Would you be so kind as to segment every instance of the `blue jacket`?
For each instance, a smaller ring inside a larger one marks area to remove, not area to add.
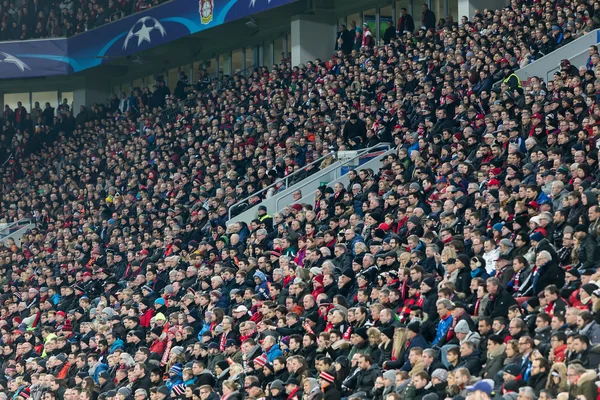
[[[122,339],[116,339],[109,349],[109,354],[113,354],[117,349],[124,349],[125,347],[125,345]]]
[[[274,344],[269,350],[266,354],[268,362],[273,364],[274,359],[278,357],[283,355],[282,351],[280,349],[278,344]]]
[[[92,377],[95,383],[98,384],[99,384],[98,377],[101,372],[106,371],[108,370],[108,366],[107,364],[99,363],[96,368]]]
[[[265,275],[262,271],[257,270],[254,274],[254,278],[258,277],[261,281],[255,288],[255,292],[264,300],[270,299],[270,295],[266,276]]]
[[[437,345],[444,341],[449,330],[452,325],[453,319],[453,315],[448,315],[450,316],[444,319],[440,319],[439,323],[438,323],[436,335],[432,345],[436,346]]]
[[[403,360],[404,362],[401,370],[410,371],[412,368],[408,359],[408,357],[412,348],[419,348],[424,349],[430,347],[425,338],[420,333],[412,339],[409,344],[404,353]]]

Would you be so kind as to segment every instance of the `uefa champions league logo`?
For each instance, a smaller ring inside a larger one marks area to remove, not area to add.
[[[0,59],[0,63],[6,63],[13,64],[23,72],[25,72],[25,70],[30,70],[31,72],[31,68],[24,62],[20,59],[16,57],[15,56],[4,52],[0,52],[0,54],[3,58],[4,59]]]
[[[132,38],[137,37],[137,44],[138,48],[143,42],[151,43],[151,34],[154,30],[158,30],[163,38],[168,34],[160,22],[154,18],[149,16],[146,16],[141,18],[132,26],[127,35],[123,45],[123,50],[127,49],[129,42]]]

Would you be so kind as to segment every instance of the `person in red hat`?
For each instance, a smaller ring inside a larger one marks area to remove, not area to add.
[[[323,371],[319,376],[319,383],[321,388],[323,392],[323,400],[341,400],[341,394],[337,389],[335,383],[335,377],[331,373]]]

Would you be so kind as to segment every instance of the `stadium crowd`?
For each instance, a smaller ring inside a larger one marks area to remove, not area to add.
[[[165,0],[123,0],[119,1],[111,0],[106,1],[64,0],[57,1],[37,0],[4,0],[0,5],[0,41],[8,41],[47,38],[67,37],[87,31],[117,20],[134,13],[142,11],[165,2]]]
[[[597,47],[591,47],[589,60],[581,69],[565,61],[551,82],[520,82],[514,70],[597,26],[600,2],[523,3],[513,0],[508,8],[476,14],[472,20],[439,21],[424,5],[420,24],[404,13],[385,35],[386,44],[378,47],[367,27],[341,27],[334,58],[295,67],[283,64],[214,81],[202,70],[196,85],[189,85],[183,73],[173,94],[162,82],[75,112],[66,105],[3,110],[2,157],[12,157],[2,168],[0,212],[7,223],[30,217],[37,223],[17,244],[9,238],[0,249],[0,398],[47,400],[241,399],[300,400],[328,399],[429,400],[452,398],[524,400],[597,399],[600,352],[600,276],[598,271],[600,224],[598,153],[600,84]],[[365,147],[382,142],[394,143],[398,151],[385,158],[378,174],[366,168],[349,172],[349,186],[322,187],[311,203],[295,203],[276,213],[261,206],[254,221],[227,223],[228,209],[239,200],[274,183],[274,189],[253,198],[253,205],[285,187],[282,178],[298,170],[299,179],[334,161],[330,156],[311,169],[304,166],[330,151]]]

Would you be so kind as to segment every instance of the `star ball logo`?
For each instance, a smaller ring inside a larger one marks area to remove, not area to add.
[[[31,68],[24,62],[20,59],[16,57],[15,56],[4,52],[0,52],[0,54],[3,58],[4,59],[0,59],[0,63],[4,63],[13,64],[23,72],[27,70],[31,71]]]
[[[201,22],[202,24],[206,24],[210,23],[213,19],[214,4],[214,0],[200,0],[199,3],[199,10]]]
[[[143,42],[151,43],[151,34],[154,30],[158,30],[162,37],[165,37],[167,33],[166,31],[160,22],[154,18],[149,16],[146,16],[141,18],[132,26],[127,35],[123,45],[123,50],[126,50],[130,40],[137,36],[137,44],[138,48]]]

